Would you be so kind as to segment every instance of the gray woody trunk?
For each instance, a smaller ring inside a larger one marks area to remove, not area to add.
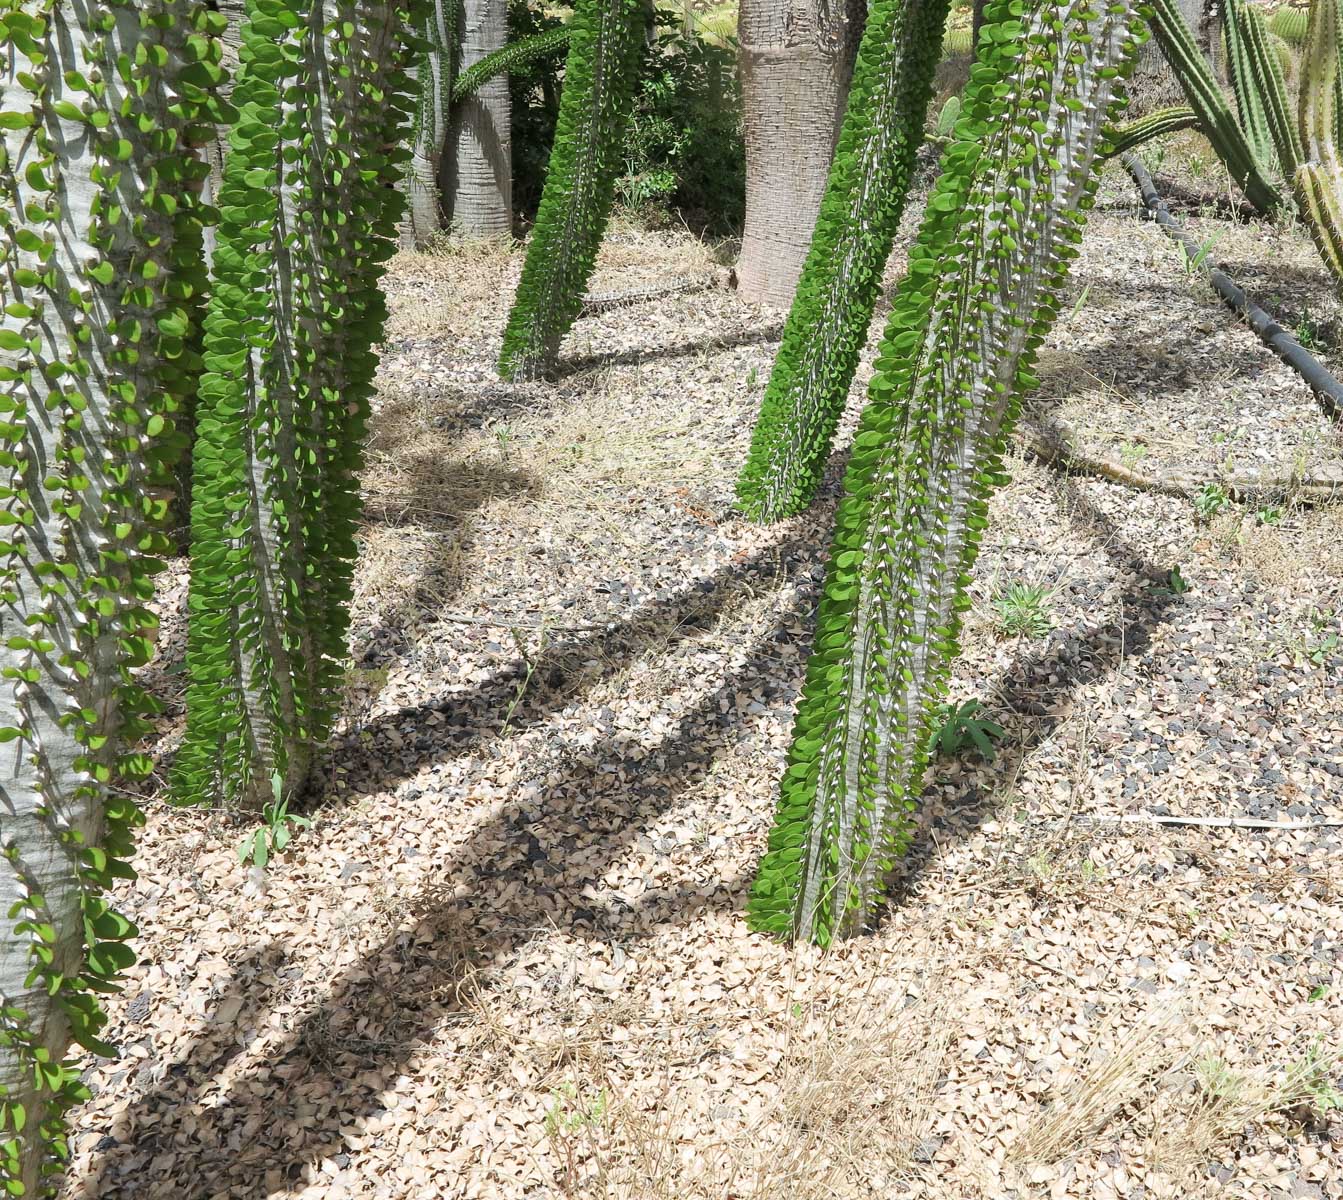
[[[737,270],[740,295],[749,302],[788,308],[800,276],[827,181],[831,157],[843,116],[853,57],[864,22],[843,1],[745,0],[740,7],[739,30],[746,153],[746,215],[742,248]]]

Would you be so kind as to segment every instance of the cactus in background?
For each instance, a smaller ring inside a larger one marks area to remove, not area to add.
[[[756,520],[775,520],[802,511],[815,496],[866,337],[923,135],[935,64],[949,0],[873,0],[859,49],[845,116],[813,238],[754,432],[750,456],[736,488],[742,509]]]
[[[115,976],[135,958],[123,941],[135,931],[100,895],[113,878],[126,878],[139,812],[118,783],[147,773],[149,761],[128,749],[145,730],[150,701],[134,681],[134,669],[149,659],[154,618],[145,606],[166,540],[158,529],[171,495],[170,446],[174,415],[191,386],[190,303],[204,285],[198,194],[208,167],[194,152],[223,114],[213,94],[221,79],[218,17],[191,0],[103,0],[97,4],[0,0],[0,42],[4,47],[0,219],[7,249],[0,267],[0,460],[4,468],[0,553],[0,622],[4,629],[0,738],[5,745],[0,790],[0,1099],[0,1186],[7,1195],[51,1196],[67,1152],[63,1114],[87,1093],[66,1054],[70,1042],[110,1054],[99,1038],[105,1020],[92,993],[116,989]]]
[[[612,205],[622,151],[622,136],[632,105],[638,54],[644,26],[641,0],[579,0],[569,23],[571,37],[557,126],[542,197],[517,292],[504,335],[498,370],[507,379],[534,379],[553,368],[562,337],[576,319]]]
[[[1269,22],[1270,31],[1290,45],[1301,45],[1306,41],[1308,26],[1308,12],[1304,9],[1286,6],[1280,8],[1274,13]]]
[[[953,16],[949,14],[946,19],[941,48],[941,57],[970,54],[974,51],[973,29],[969,24],[956,23]]]
[[[753,927],[823,944],[858,929],[876,904],[881,876],[904,847],[927,758],[930,719],[945,688],[990,490],[1001,480],[1000,455],[1039,344],[1058,310],[1060,291],[1093,194],[1105,123],[1118,112],[1120,79],[1131,68],[1142,30],[1136,2],[1095,7],[1087,0],[1002,0],[991,7],[957,127],[882,343],[837,517],[831,561],[774,827],[752,893],[748,914]]]
[[[404,29],[415,15],[406,4],[351,0],[249,0],[234,102],[240,114],[231,138],[220,205],[215,288],[206,318],[205,377],[200,385],[188,651],[188,726],[173,778],[178,799],[255,806],[301,787],[315,746],[328,730],[344,646],[358,504],[356,471],[385,309],[378,287],[384,262],[395,251],[403,152],[396,152],[409,123]]]
[[[518,72],[532,63],[568,49],[572,29],[567,25],[514,41],[481,59],[461,72],[451,86],[450,101],[455,104],[471,96],[485,83],[501,74],[510,75]]]
[[[1237,185],[1253,206],[1264,214],[1271,214],[1282,205],[1282,196],[1241,129],[1192,33],[1173,0],[1151,0],[1152,11],[1151,28],[1198,121],[1200,128],[1230,172]]]
[[[1199,121],[1193,110],[1187,107],[1181,106],[1161,109],[1107,131],[1107,147],[1103,153],[1106,158],[1118,157],[1155,138],[1184,129],[1198,127]]]
[[[403,222],[402,242],[423,249],[443,230],[443,218],[439,178],[439,170],[453,96],[455,57],[458,39],[457,20],[460,0],[425,0],[424,17],[418,29],[422,39],[415,67],[417,104],[415,109],[411,143],[413,149],[401,183],[406,195],[406,210]]]
[[[1343,20],[1339,0],[1313,0],[1309,15],[1309,25],[1302,65],[1299,104],[1299,126],[1303,152],[1293,182],[1299,212],[1337,286],[1343,291],[1343,164],[1339,153],[1343,116],[1343,65],[1340,61],[1340,24]]]
[[[1270,42],[1270,34],[1257,8],[1243,0],[1225,0],[1225,25],[1231,77],[1241,121],[1249,143],[1259,161],[1291,178],[1301,157],[1301,147],[1293,119],[1280,61]]]

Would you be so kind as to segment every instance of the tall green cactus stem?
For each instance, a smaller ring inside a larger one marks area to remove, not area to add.
[[[959,122],[883,340],[837,515],[831,562],[776,819],[748,907],[752,927],[821,943],[857,931],[877,903],[881,876],[905,846],[926,763],[930,717],[946,683],[990,491],[1001,479],[1001,453],[1039,344],[1056,315],[1063,283],[1094,191],[1098,153],[1143,31],[1135,3],[1092,4],[1090,0],[1000,0],[990,8]]]
[[[1244,0],[1225,0],[1225,22],[1232,81],[1242,125],[1250,145],[1259,161],[1278,170],[1290,181],[1301,156],[1301,148],[1278,55],[1271,45],[1268,29],[1258,9]]]
[[[622,135],[631,109],[640,42],[645,28],[641,0],[578,0],[569,23],[571,37],[555,137],[538,214],[505,333],[498,368],[506,379],[531,379],[546,374],[555,364],[561,339],[580,312],[583,295],[611,209],[622,152]]]
[[[1343,291],[1343,165],[1339,152],[1343,114],[1343,70],[1340,63],[1340,27],[1343,23],[1339,0],[1313,0],[1301,73],[1299,101],[1299,131],[1304,153],[1293,180],[1298,212],[1307,226],[1321,256],[1339,288]]]
[[[518,73],[531,64],[566,50],[570,44],[571,28],[566,25],[517,40],[486,56],[462,71],[453,83],[451,90],[451,102],[455,104],[468,98],[487,82],[501,74],[510,75]]]
[[[52,1195],[67,1151],[63,1113],[87,1094],[67,1053],[71,1041],[107,1054],[95,992],[116,990],[116,974],[135,960],[125,942],[135,928],[111,910],[101,890],[125,876],[140,813],[117,784],[149,770],[147,757],[129,750],[144,732],[151,702],[135,682],[135,669],[150,658],[153,617],[146,607],[166,538],[157,527],[168,507],[172,419],[191,383],[185,355],[191,297],[203,286],[197,194],[206,169],[193,147],[210,136],[220,72],[217,18],[192,0],[1,0],[0,217],[4,244],[0,274],[0,629],[0,750],[0,1188],[8,1195]]]
[[[385,311],[377,284],[395,244],[403,154],[395,151],[409,127],[405,27],[408,4],[350,0],[250,0],[233,100],[239,110],[221,192],[215,283],[206,320],[205,375],[199,390],[198,472],[193,504],[187,729],[173,779],[179,800],[253,806],[301,787],[315,749],[329,729],[346,629],[357,504],[356,471]]]
[[[810,504],[820,483],[836,427],[842,415],[903,209],[918,148],[922,142],[933,75],[950,0],[873,0],[855,63],[846,113],[810,247],[754,431],[749,457],[736,489],[742,510],[756,520],[771,521],[795,514]]]
[[[1165,57],[1199,120],[1200,128],[1230,172],[1237,185],[1252,205],[1264,214],[1271,214],[1282,204],[1282,196],[1255,154],[1215,79],[1210,66],[1198,48],[1193,35],[1174,0],[1150,0],[1153,12],[1151,27]]]
[[[405,172],[403,185],[407,199],[403,240],[417,248],[424,248],[442,231],[443,219],[439,172],[443,149],[449,126],[448,117],[453,97],[455,58],[458,40],[457,21],[461,0],[426,0],[423,21],[419,27],[422,38],[415,69],[417,98],[412,137],[412,153]]]
[[[1107,146],[1103,153],[1105,158],[1118,157],[1153,139],[1181,130],[1198,126],[1198,118],[1191,108],[1179,106],[1156,110],[1142,117],[1126,123],[1107,132]]]

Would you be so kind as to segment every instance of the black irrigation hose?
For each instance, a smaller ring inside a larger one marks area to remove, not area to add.
[[[1334,420],[1343,420],[1343,384],[1265,311],[1248,298],[1244,291],[1217,268],[1206,268],[1209,281],[1228,308],[1245,319],[1251,328],[1274,353],[1301,376],[1315,394],[1322,407]],[[1145,166],[1133,156],[1126,154],[1120,159],[1139,189],[1144,206],[1167,235],[1184,246],[1191,259],[1203,253],[1203,248],[1193,241],[1162,201]]]

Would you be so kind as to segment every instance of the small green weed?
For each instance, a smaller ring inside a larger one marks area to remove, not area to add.
[[[1192,498],[1196,515],[1201,522],[1208,522],[1229,503],[1229,498],[1225,490],[1219,483],[1208,483]]]
[[[993,600],[999,631],[1005,636],[1041,638],[1047,635],[1054,626],[1045,607],[1050,591],[1045,585],[1013,582]]]
[[[312,826],[311,818],[288,812],[288,798],[281,798],[282,781],[277,773],[272,778],[273,801],[263,808],[261,825],[244,839],[238,849],[239,861],[244,864],[251,863],[259,869],[264,870],[273,855],[283,852],[292,839],[294,828],[305,829]]]
[[[950,703],[939,706],[929,741],[930,754],[954,757],[971,748],[985,761],[992,761],[995,755],[993,742],[1004,735],[1004,730],[995,722],[981,715],[982,705],[978,699],[970,699],[958,705]]]

